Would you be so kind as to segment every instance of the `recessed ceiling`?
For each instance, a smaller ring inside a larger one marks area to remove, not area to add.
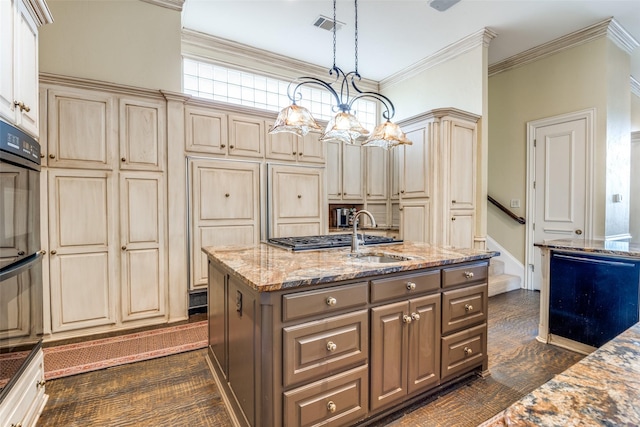
[[[493,64],[518,53],[612,17],[636,40],[640,42],[640,0],[462,0],[443,12],[430,7],[428,0],[359,0],[358,5],[358,70],[363,77],[379,81],[402,70],[459,40],[484,28],[489,28],[499,35],[489,45],[489,63]],[[319,15],[333,17],[332,0],[186,0],[183,10],[183,27],[329,68],[332,66],[332,32],[318,28],[313,25]],[[346,71],[354,69],[354,2],[350,0],[337,0],[337,20],[346,24],[337,32],[337,65]],[[631,74],[640,81],[640,47],[632,53]]]

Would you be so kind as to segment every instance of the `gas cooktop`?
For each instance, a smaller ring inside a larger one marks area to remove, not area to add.
[[[314,236],[287,237],[277,238],[268,238],[267,243],[280,247],[296,251],[333,248],[342,247],[347,247],[351,245],[352,234],[347,234],[322,235]],[[359,232],[359,237],[364,240],[364,246],[371,245],[395,243],[401,243],[403,240],[396,240],[390,237],[361,234]]]

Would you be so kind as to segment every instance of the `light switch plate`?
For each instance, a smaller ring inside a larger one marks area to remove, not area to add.
[[[510,202],[510,207],[513,208],[520,208],[520,199],[511,199]]]

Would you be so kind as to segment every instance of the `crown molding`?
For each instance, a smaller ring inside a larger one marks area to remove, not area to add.
[[[44,0],[24,0],[24,3],[32,17],[33,17],[38,27],[43,25],[50,24],[54,22],[53,17],[50,11],[48,6]]]
[[[491,41],[497,36],[496,32],[488,28],[484,28],[444,48],[432,55],[384,79],[380,83],[380,88],[383,89],[414,76],[432,67],[450,60],[471,50],[479,46],[488,47]]]
[[[613,18],[609,18],[595,24],[540,45],[517,54],[489,66],[488,76],[492,76],[505,71],[524,65],[570,48],[575,47],[599,38],[605,36],[609,37],[615,44],[628,53],[629,53],[638,46],[638,42]]]
[[[84,89],[97,90],[114,93],[148,97],[153,98],[164,98],[163,92],[159,90],[148,89],[91,79],[40,72],[39,77],[39,84],[46,84],[61,85],[65,86]]]
[[[631,89],[631,93],[639,97],[640,97],[640,82],[632,76],[630,78]]]
[[[324,79],[328,77],[329,68],[316,65],[247,45],[184,28],[182,34],[183,56],[201,60],[207,60],[233,68],[240,67],[245,70],[249,70],[261,75],[267,75],[277,78],[291,79],[303,75]],[[378,82],[364,78],[358,82],[360,87],[367,90],[378,90]],[[205,50],[212,55],[204,57],[188,49],[190,46]],[[271,73],[264,70],[273,70],[275,66],[280,72],[272,71]]]
[[[182,12],[185,0],[141,0],[141,1],[169,9],[178,11]]]
[[[444,117],[449,117],[476,122],[476,123],[482,118],[479,115],[451,107],[446,108],[439,108],[427,111],[400,121],[398,123],[399,126],[407,126],[427,120],[434,119],[440,120]]]

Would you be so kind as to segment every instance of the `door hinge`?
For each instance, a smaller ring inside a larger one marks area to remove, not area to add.
[[[538,140],[534,139],[534,145],[533,143],[535,149],[536,145],[537,147],[537,141]]]
[[[535,223],[534,224],[533,222],[532,227],[535,232]]]
[[[533,189],[536,189],[536,181],[533,181]]]
[[[529,265],[531,272],[534,272],[535,268],[536,267],[532,264],[529,264]]]

